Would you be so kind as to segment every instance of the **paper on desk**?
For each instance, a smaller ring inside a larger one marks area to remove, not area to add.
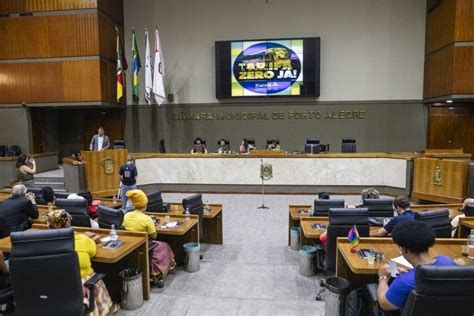
[[[392,258],[391,260],[407,268],[412,269],[413,269],[413,266],[402,256],[398,256],[400,257]]]

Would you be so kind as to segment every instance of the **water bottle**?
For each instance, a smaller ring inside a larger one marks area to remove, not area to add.
[[[119,238],[115,228],[115,225],[113,224],[112,223],[111,228],[109,235],[110,240],[114,241],[119,239],[117,238]]]
[[[207,200],[204,208],[204,212],[205,211],[209,212],[211,209],[211,208],[208,201]]]
[[[468,258],[470,259],[474,259],[474,229],[471,229],[470,234],[467,240],[467,248]]]
[[[186,221],[189,221],[190,219],[190,212],[188,206],[185,211],[186,218],[185,216]]]
[[[117,203],[117,199],[116,195],[113,195],[113,203]]]

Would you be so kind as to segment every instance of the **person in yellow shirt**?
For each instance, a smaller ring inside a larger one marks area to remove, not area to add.
[[[134,207],[134,210],[127,212],[124,217],[123,225],[127,231],[143,232],[147,233],[152,243],[157,243],[158,245],[153,251],[151,273],[151,281],[153,285],[158,284],[167,275],[169,271],[174,269],[176,265],[173,252],[170,246],[166,242],[153,240],[157,237],[156,227],[150,216],[146,215],[145,212],[148,201],[146,194],[142,191],[136,189],[127,191],[126,195],[131,200]]]
[[[96,244],[92,239],[83,234],[75,233],[75,251],[77,252],[81,275],[82,285],[94,275],[94,271],[91,264],[91,258],[95,256],[96,252]],[[119,308],[118,304],[114,304],[111,299],[104,282],[101,280],[95,284],[95,310],[87,315],[92,316],[97,316],[108,315],[117,312]],[[66,228],[71,226],[71,216],[64,210],[59,209],[48,212],[48,224],[49,228],[54,229]],[[89,290],[83,286],[84,294],[84,303],[89,306]]]

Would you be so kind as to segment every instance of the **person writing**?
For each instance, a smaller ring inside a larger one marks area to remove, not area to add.
[[[409,199],[405,196],[399,196],[394,199],[393,205],[398,215],[390,219],[390,221],[381,228],[379,229],[377,234],[379,237],[383,237],[389,235],[397,224],[401,222],[409,220],[414,221],[414,212],[410,208],[410,203]]]
[[[223,153],[230,152],[230,145],[226,143],[227,142],[223,139],[222,138],[219,142],[219,148],[217,149],[217,153]]]
[[[91,264],[91,260],[96,254],[96,243],[89,237],[81,233],[74,233],[75,251],[77,252],[80,269],[82,285],[95,274]],[[119,306],[113,303],[103,280],[99,280],[94,286],[95,294],[94,298],[95,308],[93,312],[89,315],[108,315],[116,312],[119,310]],[[50,229],[70,228],[72,216],[62,209],[49,211],[47,223]],[[89,289],[83,287],[85,304],[89,306]]]
[[[156,241],[157,233],[155,225],[151,217],[146,214],[145,213],[148,201],[146,194],[141,190],[136,189],[127,191],[126,195],[132,202],[134,209],[126,213],[124,217],[123,224],[124,228],[130,231],[147,233],[152,243],[157,243],[158,245],[153,251],[152,257],[151,276],[151,281],[153,285],[159,285],[166,276],[170,270],[174,269],[176,265],[173,252],[168,243],[160,241]]]
[[[202,139],[198,137],[195,141],[194,144],[195,144],[192,150],[191,149],[191,154],[201,154],[205,153],[206,154],[208,153],[206,147],[202,142]]]
[[[36,174],[36,162],[34,158],[32,157],[27,157],[26,155],[22,154],[17,159],[16,165],[17,169],[17,180],[27,187],[33,187],[34,185],[34,174]]]
[[[122,203],[122,211],[126,212],[133,208],[130,203],[126,194],[129,190],[137,189],[136,182],[136,178],[138,174],[137,169],[135,165],[135,161],[132,155],[127,155],[127,162],[123,165],[121,167],[119,171],[121,182],[120,195]]]
[[[383,266],[378,270],[379,279],[377,291],[377,299],[380,306],[384,311],[388,311],[403,310],[409,294],[415,287],[415,273],[416,267],[423,265],[446,266],[455,266],[456,264],[454,260],[447,256],[438,256],[433,258],[429,252],[429,248],[435,244],[436,235],[432,227],[421,221],[416,221],[406,220],[396,225],[392,232],[392,239],[399,247],[402,255],[414,268],[406,273],[400,269],[401,274],[389,285],[389,280],[391,273],[388,265]]]
[[[272,140],[271,145],[270,143],[267,147],[267,150],[270,150],[274,151],[281,150],[281,148],[279,144],[278,144],[276,140]]]
[[[99,151],[108,149],[110,146],[109,138],[105,135],[105,132],[103,127],[99,127],[98,132],[98,134],[93,136],[91,141],[90,144],[90,150],[93,151]]]

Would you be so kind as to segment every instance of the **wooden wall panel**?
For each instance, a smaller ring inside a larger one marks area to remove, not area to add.
[[[120,1],[116,0],[97,0],[97,6],[99,10],[100,11],[104,13],[110,17],[119,25],[123,26],[124,22],[123,5],[123,1],[121,0]]]
[[[456,0],[444,0],[432,12],[427,13],[426,28],[426,39],[425,54],[428,54],[440,48],[453,42],[455,32]]]
[[[87,13],[85,14],[42,16],[17,17],[0,19],[0,43],[9,43],[5,45],[0,45],[0,59],[42,58],[47,57],[90,56],[99,55],[99,44],[98,13]]]
[[[455,41],[474,41],[474,2],[471,0],[456,0],[455,34]]]
[[[450,46],[426,56],[425,58],[424,87],[424,99],[451,94],[453,75],[453,53],[454,48]]]
[[[100,65],[101,87],[101,92],[102,100],[106,102],[117,103],[116,98],[117,95],[116,90],[116,63],[108,60],[101,60]],[[124,96],[121,103],[125,104],[126,97]],[[129,80],[127,76],[125,76],[125,80]],[[126,81],[126,85],[128,85],[128,81]]]
[[[81,60],[77,61],[42,62],[34,63],[24,63],[0,64],[0,100],[0,104],[5,103],[21,103],[74,102],[101,101],[101,95],[100,70],[99,60]]]
[[[98,17],[98,26],[99,45],[100,55],[108,58],[112,60],[116,60],[116,31],[115,29],[116,25],[111,18],[99,12]],[[124,32],[122,26],[117,26],[121,35],[122,49],[124,49],[124,40],[123,36]],[[129,55],[130,53],[126,52],[127,60]]]
[[[460,47],[454,47],[453,70],[453,81],[452,94],[474,94],[474,46],[464,46]]]
[[[82,9],[97,8],[97,0],[0,0],[0,13],[7,13],[30,12],[54,11],[63,10],[71,10]]]

